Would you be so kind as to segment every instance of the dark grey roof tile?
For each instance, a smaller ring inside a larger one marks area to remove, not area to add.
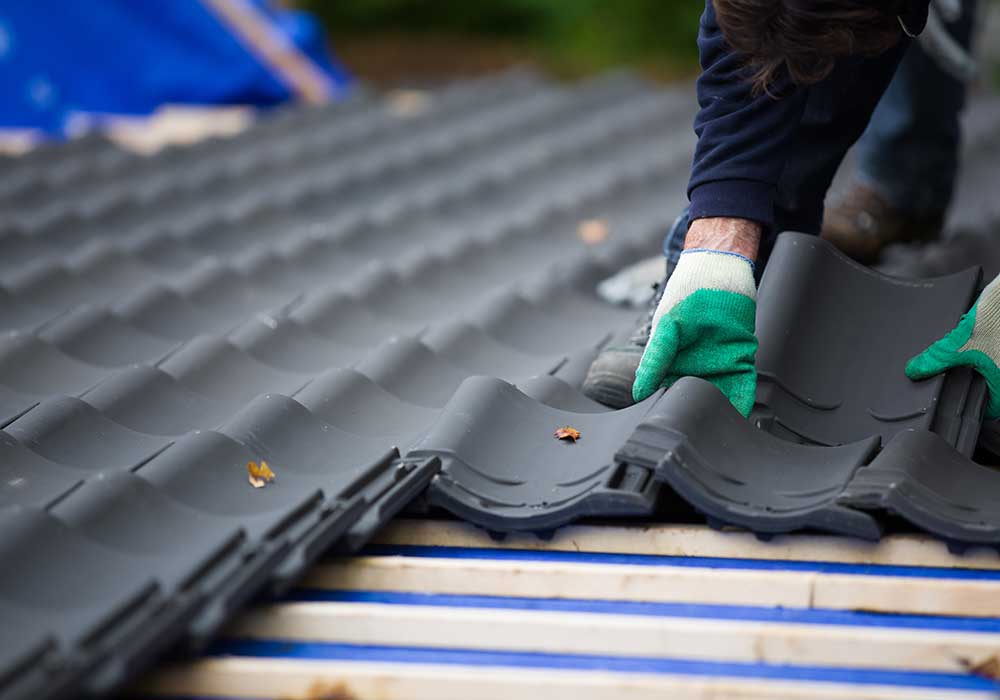
[[[342,430],[363,436],[374,436],[385,437],[391,441],[420,432],[430,426],[438,414],[438,409],[408,402],[377,383],[367,375],[353,369],[336,368],[324,372],[296,393],[294,397],[320,419]]]
[[[145,573],[154,578],[166,594],[204,595],[205,581],[196,574],[203,570],[216,565],[225,557],[232,558],[229,567],[233,573],[238,568],[241,548],[245,539],[239,525],[228,518],[217,518],[211,514],[184,506],[136,474],[124,471],[97,473],[73,493],[73,497],[56,504],[48,511],[76,532],[111,549],[127,553],[142,560]]]
[[[314,480],[288,473],[278,478],[265,488],[256,489],[249,486],[247,463],[260,461],[260,455],[230,437],[214,431],[195,431],[184,436],[140,467],[135,473],[187,507],[214,517],[228,519],[231,523],[244,529],[252,542],[302,534],[320,511],[323,494]]]
[[[542,356],[525,353],[510,346],[502,344],[479,327],[465,321],[454,321],[435,325],[419,337],[421,342],[429,347],[440,357],[453,364],[476,373],[485,373],[492,376],[513,378],[520,377],[534,369],[550,368],[540,373],[545,375],[564,364],[566,358],[559,355]]]
[[[270,294],[279,299],[282,293],[281,287],[290,292],[293,287],[300,287],[305,285],[310,273],[320,274],[322,259],[311,265],[302,265],[306,261],[315,258],[307,254],[315,251],[314,245],[312,250],[297,249],[295,257],[290,259],[281,252],[272,253],[254,252],[239,271],[245,278],[237,296],[243,298]],[[174,282],[174,286],[193,292],[207,284],[213,283],[217,286],[222,283],[215,275],[233,274],[236,270],[203,264],[180,280]],[[329,260],[344,259],[340,264],[331,263],[335,269],[353,264],[349,256],[337,255],[339,245],[326,245]],[[106,275],[100,274],[89,275],[94,279],[81,279],[80,274],[73,274],[71,280],[79,287],[88,282],[98,282]],[[101,290],[100,294],[106,297],[115,293],[115,288]],[[254,276],[260,283],[252,288],[248,280]],[[603,183],[604,189],[616,182],[613,178]],[[211,299],[211,295],[202,294],[217,303],[224,300]],[[137,272],[145,272],[144,267],[140,264]],[[93,297],[95,292],[87,292],[88,296]],[[55,272],[69,272],[63,269]],[[193,254],[190,259],[197,258]],[[69,297],[68,292],[63,298]]]
[[[189,190],[178,184],[162,184],[141,195],[128,189],[85,212],[60,204],[61,209],[49,212],[36,223],[28,225],[30,230],[42,233],[62,227],[74,219],[91,231],[99,220],[103,226],[121,230],[140,222],[138,207],[144,198],[155,202],[160,216],[200,200],[200,191],[210,183],[219,198],[243,198],[248,188],[269,186],[270,194],[252,207],[258,207],[269,201],[280,207],[300,202],[311,192],[344,186],[334,184],[356,182],[359,177],[365,180],[386,180],[395,169],[430,165],[422,161],[429,157],[447,158],[462,145],[462,140],[492,137],[497,129],[518,127],[523,130],[533,118],[538,126],[558,117],[551,111],[556,104],[571,103],[584,108],[589,100],[609,100],[639,93],[641,86],[630,80],[596,80],[591,88],[563,94],[561,102],[556,91],[523,90],[523,105],[517,100],[495,105],[485,98],[464,106],[455,117],[428,121],[428,132],[441,135],[430,139],[415,125],[399,134],[397,139],[380,139],[361,146],[359,159],[340,162],[321,151],[312,151],[290,163],[280,163],[256,168],[246,177],[211,183],[195,182],[196,188]],[[143,211],[141,220],[146,222],[158,212]],[[84,221],[80,222],[79,213],[84,213]]]
[[[586,310],[575,304],[568,303],[564,306],[557,300],[552,300],[544,306],[531,302],[519,293],[508,290],[493,295],[480,305],[480,310],[475,313],[477,324],[493,337],[502,342],[531,354],[545,355],[557,352],[567,347],[582,347],[589,343],[596,346],[606,338],[607,330],[584,322]]]
[[[39,397],[16,391],[2,385],[0,385],[0,422],[6,424],[22,415],[38,404]]]
[[[778,241],[759,288],[757,330],[760,344],[756,359],[759,376],[757,417],[809,443],[838,445],[878,435],[886,442],[903,429],[930,427],[945,377],[911,383],[902,371],[908,360],[952,328],[971,303],[979,283],[978,269],[931,280],[908,281],[881,275],[850,260],[823,240],[801,234],[783,234]]]
[[[70,665],[59,666],[60,648],[37,646],[110,618],[101,598],[85,618],[45,617],[24,654],[48,653],[51,683],[105,688],[125,678],[161,645],[179,638],[205,640],[249,595],[282,588],[326,548],[356,549],[446,467],[433,491],[443,504],[492,529],[546,530],[583,515],[648,515],[659,487],[646,466],[615,462],[614,452],[664,398],[621,413],[605,410],[576,393],[590,360],[612,334],[634,323],[634,312],[607,306],[593,295],[594,284],[610,271],[654,252],[680,201],[693,138],[688,124],[695,105],[691,91],[658,91],[631,77],[613,76],[566,88],[514,73],[435,92],[425,113],[404,119],[368,96],[342,107],[265,119],[240,136],[146,158],[95,153],[31,167],[9,191],[35,191],[0,232],[0,251],[8,244],[15,262],[0,266],[0,324],[23,331],[0,364],[0,401],[9,407],[0,503],[49,507],[52,532],[68,531],[66,557],[87,556],[88,546],[108,551],[125,594],[148,579],[160,586],[120,620],[100,628],[98,642]],[[931,427],[959,445],[970,431],[977,386],[966,380],[944,384]],[[247,481],[246,462],[266,459],[278,475],[273,485],[254,490]],[[588,218],[605,220],[610,239],[593,246],[579,240],[578,224]],[[563,423],[581,429],[581,443],[567,446],[551,435]],[[23,578],[53,575],[53,563],[33,559]],[[23,604],[0,601],[0,619],[21,620]],[[20,528],[35,521],[34,511],[13,508]],[[862,375],[877,365],[858,363]]]
[[[112,308],[115,313],[137,328],[166,339],[185,340],[201,333],[211,332],[238,324],[241,319],[234,319],[226,313],[228,309],[199,304],[165,285],[158,284],[144,287],[129,294],[115,303]]]
[[[308,381],[309,373],[280,370],[260,362],[231,342],[220,336],[198,336],[161,362],[158,367],[198,393],[224,400],[249,400],[258,394],[273,391],[292,393]]]
[[[516,385],[517,389],[530,398],[542,404],[561,410],[576,413],[602,413],[614,410],[584,396],[573,385],[554,376],[546,375],[539,375],[522,381],[518,381]]]
[[[45,506],[62,496],[81,483],[86,474],[73,468],[58,464],[28,449],[12,436],[5,432],[0,432],[0,508],[11,505],[34,506]]]
[[[80,397],[111,420],[132,430],[150,435],[177,436],[200,427],[218,425],[245,404],[244,400],[231,400],[207,396],[158,368],[149,366],[136,366],[110,374],[101,382]]]
[[[32,303],[31,300],[10,291],[0,286],[0,328],[8,330],[15,329],[21,329],[28,330],[42,323],[52,316],[51,312]]]
[[[134,644],[142,637],[142,628],[168,603],[157,589],[154,579],[140,570],[141,559],[99,544],[77,532],[46,511],[16,507],[0,510],[0,526],[6,534],[0,545],[0,555],[7,564],[0,572],[0,609],[21,610],[23,626],[19,630],[27,640],[49,634],[67,656],[81,661],[112,652],[120,645]],[[73,562],[73,595],[67,597],[65,577],[60,572],[68,561]]]
[[[26,396],[42,396],[59,393],[79,393],[92,386],[102,378],[105,370],[70,356],[52,344],[34,334],[11,331],[0,336],[0,382],[3,386]]]
[[[347,292],[343,285],[334,284],[309,293],[297,304],[289,310],[288,317],[301,324],[311,331],[325,337],[343,339],[344,343],[364,350],[395,333],[404,332],[416,333],[426,326],[426,322],[393,318],[377,313],[360,302],[357,297]]]
[[[135,234],[119,241],[123,249],[146,264],[156,268],[164,275],[176,274],[185,270],[198,263],[205,255],[205,251],[188,244],[186,240],[163,231],[139,229]],[[225,232],[227,226],[238,227],[237,223],[220,222],[217,228]]]
[[[61,316],[39,329],[37,333],[38,338],[55,346],[64,353],[88,364],[104,367],[115,367],[144,362],[155,362],[178,346],[178,341],[152,335],[128,323],[105,307],[83,305],[75,307],[65,315]]]
[[[822,447],[789,443],[758,429],[739,415],[722,393],[707,381],[685,377],[672,386],[649,412],[616,455],[621,462],[655,470],[656,478],[666,483],[713,522],[745,527],[761,534],[781,533],[810,528],[878,540],[882,532],[876,518],[840,505],[838,499],[854,475],[876,452],[880,443],[875,435],[859,442],[838,447]]]
[[[417,339],[398,336],[384,342],[354,368],[384,389],[407,402],[426,407],[439,408],[445,404],[464,379],[473,373],[445,360]]]
[[[295,424],[305,442],[299,446],[283,440],[272,430],[282,424],[291,405],[298,405],[290,399],[263,397],[228,428],[250,444],[243,444],[219,432],[203,431],[188,434],[137,470],[136,474],[188,508],[237,524],[246,536],[248,549],[267,555],[266,574],[279,588],[302,573],[304,566],[351,528],[365,510],[388,498],[378,509],[384,517],[391,517],[402,504],[391,504],[393,484],[409,489],[421,489],[431,477],[437,463],[396,466],[394,459],[398,453],[391,449],[370,453],[370,461],[363,464],[321,464],[318,451],[330,436],[322,422],[308,419],[308,411],[303,407],[299,417],[308,421]],[[282,461],[277,477],[265,488],[255,489],[246,484],[248,462],[261,460],[268,451]],[[245,597],[260,584],[235,586],[232,595]],[[213,625],[222,621],[220,610],[208,610]],[[285,461],[305,459],[307,447],[314,449],[312,462]],[[194,634],[201,637],[208,622],[199,622]],[[277,561],[270,561],[269,551],[279,552]],[[233,602],[222,600],[224,608]]]
[[[44,696],[59,697],[72,691],[78,676],[67,669],[55,671],[45,658],[51,656],[56,644],[49,634],[43,631],[33,630],[23,617],[11,611],[0,609],[0,682],[4,683],[5,691],[12,697],[39,697]]]
[[[4,251],[4,255],[0,257],[0,274],[7,276],[34,260],[44,259],[50,255],[58,255],[58,248],[50,243],[44,238],[14,232],[0,236],[0,245]]]
[[[625,410],[605,413],[564,411],[535,401],[501,380],[488,377],[474,377],[465,381],[443,410],[433,427],[405,456],[409,459],[436,457],[441,461],[441,473],[430,483],[429,501],[487,529],[545,531],[586,515],[617,516],[651,515],[658,489],[649,470],[618,464],[613,455],[654,403],[650,400]],[[555,430],[569,425],[582,433],[578,442],[555,439]]]
[[[85,401],[70,397],[50,397],[5,427],[5,432],[19,441],[22,446],[53,462],[79,470],[82,475],[108,469],[132,469],[168,445],[166,437],[149,435],[132,430],[110,419]]]
[[[293,398],[277,394],[266,394],[258,397],[219,428],[220,432],[238,441],[267,461],[279,475],[305,476],[327,484],[323,489],[335,493],[345,491],[348,487],[368,465],[382,461],[392,447],[381,437],[357,435],[326,423]]]
[[[108,296],[110,292],[105,292],[99,285],[82,277],[61,264],[45,262],[31,264],[19,270],[7,279],[4,286],[11,295],[27,300],[33,305],[48,310],[50,316],[60,313],[78,301],[85,301]]]
[[[332,366],[348,366],[360,360],[366,351],[359,348],[356,340],[353,345],[347,345],[314,332],[307,326],[293,319],[263,314],[258,314],[231,333],[228,338],[251,357],[271,367],[303,374],[317,374]],[[342,330],[337,336],[347,336]]]
[[[996,497],[1000,492],[1000,470],[976,464],[956,450],[938,435],[924,430],[908,430],[899,433],[888,443],[870,465],[859,470],[840,498],[844,504],[867,510],[882,510],[898,514],[920,528],[959,545],[982,544],[997,546],[1000,541],[1000,506]]]

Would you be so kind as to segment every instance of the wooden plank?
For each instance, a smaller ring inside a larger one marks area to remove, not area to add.
[[[987,548],[972,549],[962,556],[950,554],[942,541],[922,535],[898,535],[885,538],[879,544],[843,537],[789,534],[764,543],[747,532],[719,532],[703,526],[681,525],[575,526],[558,529],[551,540],[542,540],[531,534],[511,534],[502,542],[495,541],[485,532],[468,524],[448,521],[398,520],[379,533],[375,540],[377,544],[593,552],[672,556],[801,561],[1000,570],[1000,551]]]
[[[1000,652],[1000,634],[937,631],[924,629],[856,627],[844,625],[796,624],[690,618],[554,612],[547,611],[349,603],[291,603],[258,608],[243,616],[227,631],[225,636],[269,640],[292,640],[343,644],[493,650],[556,654],[576,654],[705,660],[723,662],[784,664],[965,673],[969,663],[976,664]]]
[[[736,700],[995,700],[995,694],[983,692],[768,680],[615,673],[597,671],[494,668],[456,666],[251,658],[212,658],[187,665],[170,667],[154,675],[136,689],[137,694],[160,696],[251,698],[271,697],[292,700],[315,700],[319,698],[361,698],[377,700],[539,700]]]
[[[599,600],[620,600],[855,610],[913,614],[1000,617],[1000,581],[868,575],[848,575],[801,571],[603,564],[545,561],[382,556],[347,559],[317,566],[304,579],[302,586],[323,589],[388,591]]]

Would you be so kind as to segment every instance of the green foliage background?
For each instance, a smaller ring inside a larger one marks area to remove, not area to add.
[[[582,72],[623,65],[646,67],[671,72],[685,72],[696,68],[697,54],[695,43],[698,23],[704,4],[697,0],[457,0],[307,0],[303,4],[322,18],[335,42],[339,36],[355,40],[367,35],[391,33],[442,37],[454,36],[504,42],[524,49],[556,70]]]

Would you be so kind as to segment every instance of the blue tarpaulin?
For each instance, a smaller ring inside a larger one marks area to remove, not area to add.
[[[346,73],[328,55],[322,30],[310,14],[280,9],[265,0],[0,0],[0,128],[37,129],[54,136],[65,135],[78,115],[140,115],[152,113],[160,104],[225,104],[270,105],[296,98],[334,97],[347,83]]]

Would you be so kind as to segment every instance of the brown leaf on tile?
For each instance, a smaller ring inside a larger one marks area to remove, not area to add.
[[[588,219],[580,222],[577,231],[578,235],[582,241],[588,245],[596,245],[607,240],[610,233],[608,225],[606,221],[602,219]]]
[[[554,435],[557,439],[575,443],[581,437],[581,433],[577,430],[569,426],[565,426],[554,431]]]
[[[261,488],[273,481],[276,477],[275,473],[271,470],[266,461],[261,461],[259,465],[255,462],[248,462],[247,465],[249,483],[255,488]]]

